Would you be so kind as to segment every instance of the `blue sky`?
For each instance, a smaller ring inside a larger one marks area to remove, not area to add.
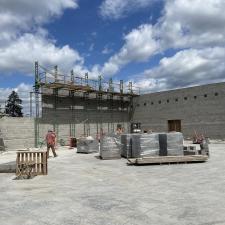
[[[47,1],[43,0],[35,1],[1,0],[0,5],[0,100],[5,98],[12,89],[16,89],[19,93],[28,92],[32,89],[33,81],[33,65],[36,60],[46,67],[57,65],[63,73],[68,73],[72,68],[78,76],[83,76],[87,71],[90,77],[95,78],[101,74],[107,80],[111,77],[115,80],[123,79],[127,81],[132,81],[141,88],[142,92],[151,92],[224,81],[225,67],[225,18],[224,14],[225,6],[225,0],[205,0],[203,5],[201,0],[78,0],[55,0]]]

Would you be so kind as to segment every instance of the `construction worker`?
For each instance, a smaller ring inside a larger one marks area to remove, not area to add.
[[[48,130],[48,132],[46,136],[47,150],[47,156],[49,159],[49,150],[51,147],[54,157],[57,157],[57,155],[55,151],[56,138],[56,134],[51,130]]]

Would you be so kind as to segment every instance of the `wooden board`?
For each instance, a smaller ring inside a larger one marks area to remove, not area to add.
[[[164,156],[152,157],[134,158],[129,158],[128,160],[128,164],[140,165],[149,164],[162,164],[167,163],[165,164],[172,163],[181,163],[198,162],[204,162],[208,160],[208,156],[202,155],[194,155],[192,156]]]
[[[47,175],[48,171],[47,164],[47,151],[19,151],[17,152],[16,167],[16,175],[26,175],[26,168],[31,168],[31,175]]]

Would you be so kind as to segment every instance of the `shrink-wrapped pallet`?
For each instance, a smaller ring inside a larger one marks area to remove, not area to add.
[[[126,158],[130,158],[132,157],[131,140],[132,134],[122,134],[121,137],[121,156],[125,157]]]
[[[132,144],[131,153],[132,158],[146,157],[151,156],[158,156],[159,154],[159,141],[157,132],[152,134],[132,134],[131,141]]]
[[[121,144],[122,156],[130,158],[148,157],[155,156],[180,156],[184,154],[183,151],[183,137],[182,133],[176,132],[173,132],[169,133],[162,133],[140,134],[127,134],[121,135]]]
[[[167,133],[167,155],[170,156],[182,156],[184,155],[183,146],[183,134],[179,132],[170,132],[172,133]]]
[[[77,153],[91,153],[98,152],[99,150],[99,145],[98,141],[93,138],[94,137],[88,136],[90,137],[85,137],[79,138],[77,145]]]
[[[112,134],[110,135],[106,135],[101,138],[100,145],[100,157],[103,159],[116,159],[121,158],[121,147],[120,136],[118,135]]]

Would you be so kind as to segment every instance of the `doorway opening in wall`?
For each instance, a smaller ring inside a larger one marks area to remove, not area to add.
[[[168,131],[171,132],[172,131],[181,132],[181,120],[168,120]]]

